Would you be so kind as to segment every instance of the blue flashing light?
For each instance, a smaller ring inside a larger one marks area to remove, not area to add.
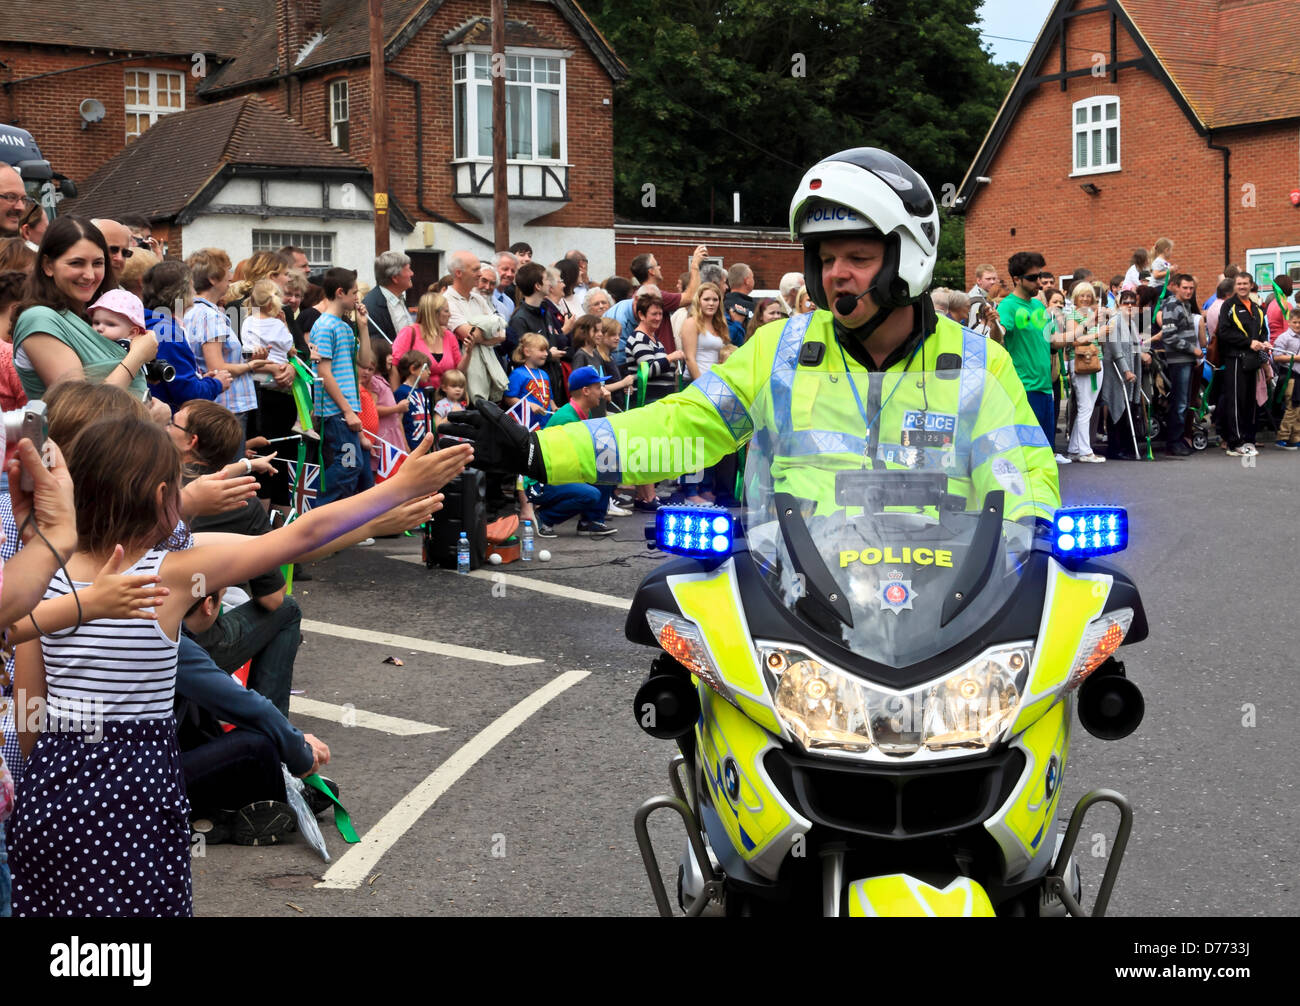
[[[1053,520],[1052,543],[1056,555],[1083,558],[1123,551],[1128,544],[1128,516],[1125,508],[1109,506],[1067,507],[1056,512]]]
[[[665,552],[696,558],[720,557],[731,550],[735,535],[734,518],[725,509],[713,506],[696,507],[686,506],[660,507],[656,515],[655,536],[658,547]]]

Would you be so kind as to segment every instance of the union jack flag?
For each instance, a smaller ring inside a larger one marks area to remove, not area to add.
[[[394,475],[408,456],[408,452],[371,433],[370,438],[377,443],[377,464],[375,472],[375,480],[377,484],[386,480]]]
[[[520,399],[515,405],[506,410],[506,414],[531,431],[538,428],[540,422],[529,406],[529,399],[525,397]]]
[[[319,465],[305,463],[301,466],[302,478],[300,485],[298,475],[298,466],[293,464],[289,465],[289,479],[293,511],[300,515],[311,509],[315,502],[319,490],[321,469]]]

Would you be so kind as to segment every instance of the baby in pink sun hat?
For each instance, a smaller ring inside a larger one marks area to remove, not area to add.
[[[107,292],[89,306],[89,313],[93,328],[101,335],[115,341],[128,340],[143,333],[147,329],[142,301],[134,294],[118,288]]]

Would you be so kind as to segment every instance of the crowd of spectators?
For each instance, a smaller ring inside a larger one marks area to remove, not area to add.
[[[392,346],[383,338],[385,373],[375,373],[366,309],[358,304],[356,274],[340,268],[309,276],[301,249],[260,252],[236,265],[221,249],[198,249],[185,260],[163,260],[146,222],[46,218],[22,199],[8,199],[13,180],[0,169],[0,196],[24,209],[0,220],[0,404],[44,416],[45,444],[11,444],[0,487],[4,667],[0,686],[0,915],[189,915],[191,840],[264,844],[280,841],[295,827],[285,776],[313,777],[330,761],[327,744],[290,723],[290,702],[303,615],[286,579],[339,549],[422,526],[441,506],[440,487],[458,476],[473,455],[468,445],[434,452],[432,436],[406,437],[387,372]],[[373,489],[371,456],[357,435],[364,397],[405,460]],[[411,274],[381,257],[379,289],[400,295]],[[312,502],[303,454],[328,469]],[[424,347],[444,359],[458,339],[438,332]],[[310,786],[301,795],[318,814],[333,801]],[[386,319],[413,325],[403,300]],[[448,388],[457,370],[438,368]]]
[[[975,284],[967,294],[940,287],[930,292],[937,311],[1002,344],[1009,351],[1028,398],[1059,463],[1188,457],[1216,442],[1231,457],[1254,457],[1264,443],[1289,451],[1300,450],[1300,399],[1293,394],[1300,319],[1290,275],[1281,275],[1260,281],[1238,265],[1228,264],[1211,288],[1173,262],[1174,241],[1161,237],[1151,249],[1136,248],[1124,273],[1112,273],[1104,283],[1092,270],[1080,267],[1057,278],[1040,253],[1024,250],[1009,257],[1005,280],[993,264],[975,267]]]

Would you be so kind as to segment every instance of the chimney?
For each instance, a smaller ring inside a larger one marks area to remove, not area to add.
[[[302,50],[321,31],[321,0],[275,0],[275,14],[277,42],[277,61],[280,73],[287,73],[293,69]]]

